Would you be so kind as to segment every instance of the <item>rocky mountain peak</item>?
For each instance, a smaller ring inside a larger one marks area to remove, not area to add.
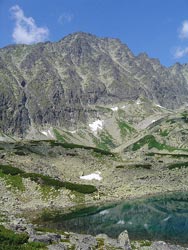
[[[4,48],[0,50],[0,72],[1,76],[0,81],[1,90],[0,97],[0,107],[1,129],[4,132],[15,133],[24,133],[28,130],[30,126],[43,126],[46,124],[54,126],[74,126],[79,123],[84,123],[90,116],[94,105],[115,105],[120,102],[135,101],[141,96],[161,105],[167,108],[175,109],[188,102],[188,67],[184,65],[167,68],[161,65],[158,60],[149,58],[145,53],[135,56],[128,47],[117,39],[111,38],[100,38],[94,35],[82,32],[78,32],[67,36],[58,42],[53,43],[49,42],[32,45],[15,45]]]

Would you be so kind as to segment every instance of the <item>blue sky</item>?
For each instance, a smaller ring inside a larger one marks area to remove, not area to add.
[[[0,47],[15,43],[25,43],[30,44],[46,40],[57,41],[68,34],[79,31],[88,32],[101,37],[109,37],[118,38],[124,43],[128,45],[135,55],[145,51],[151,57],[158,58],[163,65],[169,66],[177,62],[184,63],[188,62],[188,0],[0,0]]]

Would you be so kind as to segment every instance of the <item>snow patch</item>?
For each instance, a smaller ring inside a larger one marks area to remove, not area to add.
[[[54,136],[51,130],[52,129],[47,129],[49,130],[44,130],[40,132],[47,137],[55,138],[54,137]]]
[[[163,221],[167,221],[172,217],[170,216],[169,216],[164,219],[163,220]]]
[[[118,111],[119,108],[117,107],[112,107],[111,110],[114,111]]]
[[[119,225],[124,225],[126,223],[122,220],[120,220],[116,223]]]
[[[139,98],[136,102],[137,105],[139,105],[143,103],[143,101],[142,103],[140,99]]]
[[[105,215],[109,214],[109,211],[108,210],[104,210],[98,213],[101,215]]]
[[[77,133],[77,130],[68,131],[71,132],[69,133],[73,134]]]
[[[103,125],[104,121],[97,119],[99,120],[94,121],[93,123],[89,124],[90,129],[96,134],[97,134],[97,131],[103,129]]]
[[[80,179],[87,180],[96,180],[101,181],[102,179],[101,174],[100,176],[101,172],[97,171],[97,172],[89,174],[90,175],[80,176]]]
[[[155,119],[150,122],[153,123],[156,121],[156,120]]]
[[[48,136],[48,132],[46,131],[42,131],[40,132],[46,136]]]
[[[158,104],[156,104],[156,106],[162,108],[162,109],[166,109],[166,108]]]

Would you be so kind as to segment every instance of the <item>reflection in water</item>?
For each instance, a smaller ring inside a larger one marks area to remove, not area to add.
[[[106,207],[93,207],[81,209],[65,215],[58,212],[54,212],[50,214],[44,214],[40,220],[41,224],[49,228],[53,228],[82,233],[94,234],[105,233],[112,237],[117,237],[124,229],[128,230],[131,239],[149,239],[162,240],[183,243],[188,243],[188,193],[174,193],[171,194],[160,196],[144,199],[140,199],[122,202],[122,203]]]

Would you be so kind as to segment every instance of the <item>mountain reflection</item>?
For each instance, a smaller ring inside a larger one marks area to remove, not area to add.
[[[95,235],[101,233],[105,233],[112,237],[117,237],[124,229],[128,230],[131,239],[143,239],[162,240],[180,243],[188,243],[188,193],[172,193],[174,194],[163,195],[155,197],[127,201],[109,206],[99,207],[93,207],[81,209],[68,214],[63,214],[59,212],[53,212],[42,217],[40,223],[49,228],[53,228],[81,233],[86,233]]]

